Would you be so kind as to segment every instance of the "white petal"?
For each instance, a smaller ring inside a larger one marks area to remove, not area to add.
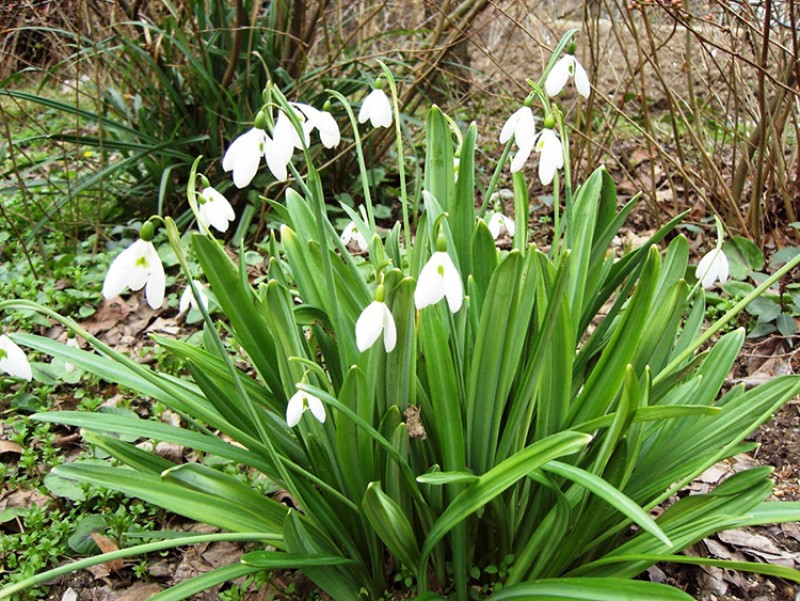
[[[223,168],[226,172],[233,171],[233,180],[238,189],[248,186],[254,178],[259,166],[263,143],[266,137],[266,132],[257,128],[252,128],[247,132],[238,137],[227,150],[223,159]]]
[[[534,139],[536,135],[536,127],[534,117],[531,108],[524,105],[520,110],[520,114],[514,129],[515,142],[519,146],[523,146]]]
[[[269,168],[273,175],[278,181],[282,181],[286,180],[288,175],[287,167],[291,159],[294,148],[290,139],[285,132],[280,133],[276,124],[276,135],[275,139],[266,138],[264,146],[264,156]]]
[[[322,144],[327,148],[332,148],[338,145],[340,141],[340,132],[337,122],[329,112],[319,110],[309,105],[298,103],[295,106],[299,108],[306,116],[310,124],[318,130]]]
[[[149,306],[154,309],[158,309],[162,307],[165,291],[165,275],[162,263],[154,247],[151,242],[146,242],[149,246],[147,257],[149,267],[149,271],[145,294]]]
[[[305,408],[305,399],[306,393],[302,391],[297,391],[288,401],[286,413],[286,422],[289,427],[293,427],[298,424]]]
[[[576,89],[584,98],[588,98],[591,92],[589,79],[584,67],[575,59],[575,72],[574,77]]]
[[[326,418],[326,414],[324,406],[322,402],[319,398],[315,396],[310,394],[306,394],[306,398],[308,405],[308,407],[312,414],[320,423],[324,423]]]
[[[521,111],[526,107],[522,107],[516,111],[507,119],[502,128],[499,139],[500,143],[506,143],[514,133]]]
[[[527,141],[520,145],[511,163],[510,170],[513,173],[520,171],[524,165],[533,150],[535,139]]]
[[[393,315],[386,305],[382,302],[384,311],[384,327],[383,331],[385,352],[390,353],[396,347],[397,339],[397,333],[395,321]]]
[[[368,250],[369,247],[368,242],[364,236],[360,233],[357,226],[354,222],[350,222],[344,229],[340,237],[341,242],[346,246],[351,242],[355,242],[362,252]]]
[[[204,225],[208,226],[209,224],[219,231],[224,232],[228,230],[229,221],[235,220],[235,213],[227,199],[220,193],[212,187],[208,187],[203,192],[201,196],[205,199],[204,203],[200,204],[198,218],[204,220]]]
[[[540,153],[540,160],[548,163],[558,169],[563,168],[563,147],[557,134],[552,129],[544,129],[541,133],[537,147]]]
[[[545,160],[540,160],[538,168],[538,173],[541,183],[546,186],[551,184],[554,178],[557,169],[555,165]]]
[[[497,239],[500,235],[503,223],[502,220],[502,213],[494,212],[489,220],[487,225],[493,239]]]
[[[111,264],[104,280],[102,294],[104,298],[109,299],[117,296],[133,283],[139,284],[137,290],[142,287],[146,278],[146,270],[136,266],[137,261],[141,258],[144,251],[141,240],[137,240],[116,257]]]
[[[697,266],[695,276],[701,281],[701,285],[706,289],[710,289],[717,280],[724,283],[728,279],[729,273],[729,265],[726,257],[721,249],[715,248],[702,257]]]
[[[423,268],[420,273],[414,295],[416,308],[420,310],[441,300],[445,296],[445,291],[443,274],[439,271],[441,266],[437,255],[442,254],[437,252],[429,260]]]
[[[195,305],[191,287],[187,285],[181,295],[179,303],[179,314],[186,312],[190,307]]]
[[[5,335],[0,335],[0,356],[0,370],[12,376],[30,381],[32,378],[32,372],[31,367],[25,354],[10,338]]]
[[[462,305],[463,301],[463,287],[460,275],[450,257],[444,252],[445,256],[442,260],[444,271],[444,286],[446,299],[451,312],[454,313],[458,312]]]
[[[376,301],[373,301],[363,310],[356,323],[355,327],[357,348],[360,352],[364,352],[374,344],[380,336],[384,328],[384,313],[385,303]]]
[[[506,229],[508,235],[513,237],[515,234],[515,224],[514,220],[504,215],[502,215],[503,222]]]
[[[570,55],[565,55],[553,66],[545,82],[545,90],[548,96],[554,96],[561,92],[567,81],[570,74],[570,68],[574,62],[574,57]]]
[[[369,119],[373,127],[390,127],[392,124],[392,108],[391,103],[385,93],[379,89],[374,89],[364,100],[360,109],[358,119],[360,123],[364,123]]]

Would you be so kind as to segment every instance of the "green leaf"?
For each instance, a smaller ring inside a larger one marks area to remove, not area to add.
[[[416,571],[420,557],[419,549],[413,529],[408,519],[399,505],[381,490],[380,484],[372,481],[368,486],[362,501],[362,507],[367,518],[373,528],[389,550],[402,564]]]
[[[794,317],[786,313],[781,313],[776,320],[776,326],[780,334],[785,337],[793,336],[797,330],[797,325]]]
[[[759,248],[748,238],[735,236],[726,240],[723,244],[723,251],[729,263],[731,278],[738,280],[742,280],[746,278],[751,271],[757,271],[762,269],[765,263],[763,254]]]
[[[217,585],[237,579],[261,571],[261,568],[247,565],[240,563],[235,563],[214,569],[184,581],[177,585],[150,597],[150,601],[180,601],[198,593],[211,589]]]
[[[633,600],[662,601],[692,601],[692,597],[678,589],[657,583],[616,578],[564,578],[543,580],[511,586],[491,595],[486,601],[503,601],[513,599],[540,599],[549,601],[563,599],[574,601],[610,601]]]
[[[769,322],[775,320],[781,313],[781,308],[779,304],[774,301],[763,296],[760,296],[752,300],[745,310],[750,314],[754,316],[763,322]]]
[[[354,561],[340,556],[292,553],[273,551],[253,551],[243,555],[240,560],[243,564],[262,569],[299,569],[310,566],[330,566],[337,565],[354,564]]]
[[[467,472],[430,472],[416,477],[416,481],[423,484],[435,485],[437,486],[454,483],[472,483],[479,479],[477,475]]]
[[[70,537],[68,538],[67,543],[71,549],[80,555],[93,555],[99,552],[100,549],[91,537],[91,535],[101,530],[105,529],[108,525],[105,516],[94,514],[81,518]]]

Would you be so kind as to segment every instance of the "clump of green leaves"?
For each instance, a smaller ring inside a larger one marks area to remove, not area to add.
[[[45,411],[36,420],[77,425],[92,433],[89,440],[123,465],[76,462],[57,467],[57,476],[112,489],[222,529],[222,534],[162,538],[93,560],[100,561],[211,540],[249,541],[263,548],[162,594],[175,600],[222,582],[279,569],[298,569],[334,600],[378,599],[398,584],[419,599],[487,597],[493,601],[530,597],[689,599],[681,590],[633,578],[659,561],[698,563],[755,571],[800,581],[800,572],[782,567],[681,556],[679,551],[725,528],[800,519],[800,504],[770,502],[769,468],[743,470],[707,493],[673,499],[685,484],[719,461],[753,448],[745,437],[800,391],[800,378],[785,375],[746,391],[742,385],[721,392],[745,336],[741,329],[712,340],[735,310],[704,330],[705,302],[685,282],[690,246],[682,235],[658,249],[680,218],[668,222],[641,247],[617,257],[607,249],[637,201],[620,206],[612,178],[600,168],[578,186],[570,178],[567,131],[560,111],[533,81],[527,106],[541,105],[551,140],[563,140],[564,173],[555,168],[553,238],[547,252],[530,245],[527,186],[521,171],[514,178],[515,227],[510,251],[499,250],[475,202],[476,124],[461,130],[436,106],[427,115],[424,190],[418,199],[408,194],[403,175],[402,129],[396,120],[403,220],[381,238],[374,226],[367,193],[366,219],[350,215],[368,242],[368,262],[354,261],[327,215],[321,180],[307,152],[307,177],[295,173],[294,186],[274,208],[283,225],[266,243],[269,279],[253,287],[244,260],[233,261],[209,231],[191,235],[191,248],[226,318],[225,327],[248,360],[241,365],[206,310],[202,347],[161,337],[156,341],[188,364],[191,378],[176,378],[141,365],[89,335],[75,321],[25,301],[5,301],[0,308],[35,308],[85,337],[100,354],[67,348],[44,337],[18,333],[13,340],[150,396],[187,418],[182,427],[129,415]],[[246,467],[287,492],[291,503],[285,505],[242,479],[198,462],[174,463],[123,439],[127,436],[174,442]],[[163,220],[179,264],[189,273],[187,252],[174,221]],[[788,272],[798,261],[786,265],[747,296],[747,302]],[[0,592],[1,597],[71,568],[62,567]],[[486,194],[487,201],[515,141],[510,138]],[[291,117],[294,113],[281,93],[272,88],[270,101]],[[355,336],[367,313],[369,344]],[[187,194],[193,208],[198,200],[193,176]],[[397,116],[397,88],[385,69]],[[545,72],[570,41],[566,36]],[[367,170],[358,146],[362,178]]]

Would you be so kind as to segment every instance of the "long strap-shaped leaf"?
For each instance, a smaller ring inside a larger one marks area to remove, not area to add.
[[[575,578],[573,579],[550,579],[521,584],[505,588],[489,597],[486,601],[504,601],[514,599],[555,600],[564,599],[572,601],[659,601],[692,601],[692,597],[678,589],[658,583],[611,578]]]
[[[455,498],[433,525],[423,545],[417,579],[422,593],[426,585],[425,575],[427,560],[436,545],[452,528],[506,490],[521,478],[546,463],[559,457],[575,453],[591,442],[592,436],[569,431],[564,431],[532,444],[499,464],[484,474]]]

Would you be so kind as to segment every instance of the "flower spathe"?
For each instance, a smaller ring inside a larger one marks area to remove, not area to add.
[[[729,276],[729,264],[726,256],[720,247],[717,247],[704,255],[699,262],[695,274],[704,289],[711,289],[716,282],[725,283]]]
[[[556,95],[561,92],[570,76],[574,77],[576,89],[581,96],[588,98],[590,94],[590,84],[588,76],[585,70],[578,60],[571,54],[566,54],[555,64],[546,78],[544,87],[547,95],[551,97]]]
[[[383,333],[385,351],[389,353],[395,348],[397,339],[396,325],[392,313],[383,301],[374,300],[363,310],[356,323],[356,344],[359,351],[363,352],[371,347]]]
[[[299,389],[288,401],[286,413],[286,422],[289,427],[294,427],[299,423],[303,413],[309,409],[312,414],[320,423],[324,423],[326,416],[325,408],[321,400],[317,397]]]
[[[198,211],[197,218],[202,227],[208,229],[210,225],[221,232],[227,231],[229,225],[235,218],[235,213],[229,201],[219,192],[215,188],[208,186],[198,196]]]
[[[393,115],[392,107],[389,99],[385,93],[380,89],[376,88],[365,98],[359,111],[358,119],[359,123],[365,123],[368,119],[373,127],[389,127],[392,125]]]
[[[222,165],[225,172],[232,172],[234,184],[240,189],[249,185],[257,172],[266,143],[269,138],[266,131],[256,127],[249,130],[235,139],[228,148],[224,155]]]
[[[30,364],[25,354],[20,347],[16,344],[6,335],[0,335],[0,371],[14,377],[20,378],[28,381],[32,380],[32,372]]]
[[[352,242],[356,244],[361,252],[368,250],[368,242],[364,235],[360,233],[356,224],[351,221],[343,230],[339,240],[346,246]]]
[[[464,293],[460,275],[448,253],[444,251],[436,251],[431,257],[421,271],[417,283],[414,295],[416,308],[420,310],[445,298],[452,313],[458,312],[462,305]]]
[[[513,237],[515,233],[515,224],[513,220],[505,215],[497,211],[495,211],[490,218],[487,224],[489,230],[495,240],[499,237],[504,229],[508,235]]]
[[[102,296],[108,300],[122,293],[127,287],[136,292],[145,286],[145,296],[150,307],[157,310],[162,306],[165,292],[165,275],[162,263],[152,242],[144,240],[140,238],[114,259],[106,275],[102,290]]]

